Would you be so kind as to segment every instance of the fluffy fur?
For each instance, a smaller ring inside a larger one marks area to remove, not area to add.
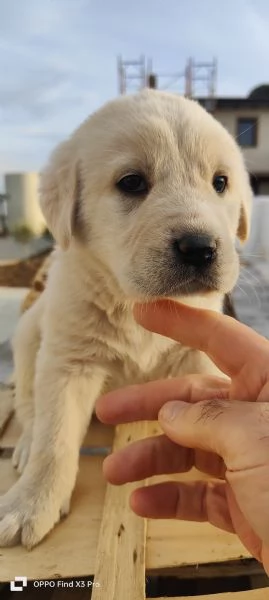
[[[24,430],[14,453],[13,462],[22,476],[0,501],[0,545],[6,545],[21,541],[28,549],[38,543],[68,511],[78,467],[79,449],[98,396],[106,390],[144,381],[190,373],[217,373],[216,368],[204,354],[183,347],[171,340],[143,330],[133,319],[132,308],[135,301],[150,301],[166,296],[197,306],[221,311],[224,294],[232,289],[237,279],[239,267],[235,248],[236,236],[243,240],[247,237],[251,196],[248,177],[240,151],[226,130],[196,103],[175,95],[149,90],[135,96],[118,98],[94,114],[65,142],[55,151],[41,178],[41,205],[49,227],[57,242],[45,291],[21,318],[14,341],[17,413]],[[197,272],[189,284],[188,275],[178,264],[174,251],[174,241],[187,233],[207,234],[216,240],[217,256],[213,267],[203,276]],[[117,181],[132,171],[142,173],[149,183],[148,192],[142,197],[131,197],[118,190]],[[228,176],[228,186],[224,195],[217,194],[211,181],[217,172]]]

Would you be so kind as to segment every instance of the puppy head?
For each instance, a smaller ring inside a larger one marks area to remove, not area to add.
[[[86,252],[99,259],[114,276],[126,297],[141,299],[163,296],[181,296],[213,292],[224,293],[231,290],[238,276],[238,258],[235,249],[236,235],[243,242],[248,236],[252,195],[242,156],[236,143],[222,126],[195,102],[175,95],[151,90],[132,96],[122,97],[108,104],[93,115],[75,132],[71,138],[57,149],[41,179],[41,205],[49,226],[57,242],[65,249],[80,240]]]

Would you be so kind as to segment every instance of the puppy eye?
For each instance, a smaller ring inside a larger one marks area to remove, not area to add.
[[[224,193],[228,183],[228,179],[227,176],[221,175],[215,175],[213,179],[212,184],[215,190],[218,194],[220,194]]]
[[[133,195],[140,195],[144,194],[148,192],[148,186],[147,182],[143,176],[138,174],[132,173],[134,174],[129,174],[120,179],[117,185],[118,189],[126,194]]]

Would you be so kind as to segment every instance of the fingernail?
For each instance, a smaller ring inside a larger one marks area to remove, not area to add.
[[[171,421],[175,420],[175,419],[182,410],[186,403],[185,402],[177,401],[172,401],[174,402],[169,402],[164,405],[159,412],[159,419],[163,421]]]

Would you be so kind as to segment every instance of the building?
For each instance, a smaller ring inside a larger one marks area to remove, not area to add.
[[[5,185],[7,197],[7,225],[10,232],[12,233],[21,228],[25,227],[35,235],[39,235],[43,233],[46,227],[44,218],[39,205],[38,191],[39,185],[39,174],[34,172],[32,173],[13,173],[5,175]]]
[[[229,132],[235,138],[242,149],[250,176],[253,190],[255,195],[269,195],[269,84],[257,87],[245,98],[198,98],[199,103],[206,108]]]

